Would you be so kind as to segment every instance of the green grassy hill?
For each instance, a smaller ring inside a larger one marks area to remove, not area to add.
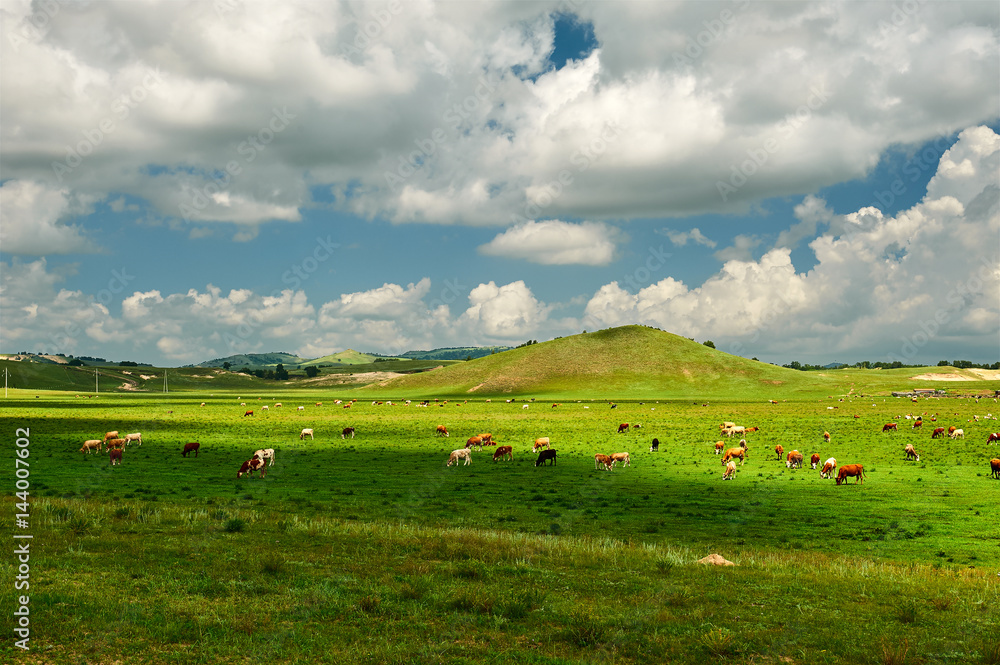
[[[352,349],[348,349],[340,352],[300,363],[301,367],[321,365],[355,365],[368,364],[372,363],[376,360],[376,356],[356,351]]]

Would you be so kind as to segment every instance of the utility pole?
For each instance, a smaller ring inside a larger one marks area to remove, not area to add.
[[[167,381],[167,371],[168,370],[164,369],[164,385],[163,392],[166,393],[168,392]]]
[[[98,371],[95,367],[95,393],[99,393]]]

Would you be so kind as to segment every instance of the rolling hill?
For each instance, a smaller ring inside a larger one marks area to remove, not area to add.
[[[214,368],[221,367],[227,362],[234,368],[248,366],[252,368],[273,368],[280,364],[284,365],[286,369],[299,366],[301,364],[309,362],[308,359],[282,352],[274,353],[246,354],[238,354],[199,363],[190,367]]]

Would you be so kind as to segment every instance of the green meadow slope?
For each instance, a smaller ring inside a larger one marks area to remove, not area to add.
[[[821,392],[836,389],[839,382],[829,377],[787,369],[731,355],[679,336],[648,327],[632,325],[572,336],[518,348],[423,374],[395,379],[368,386],[365,390],[388,394],[485,396],[489,395],[639,398],[649,397],[668,398],[725,396],[730,398],[766,396],[772,391],[788,394]]]

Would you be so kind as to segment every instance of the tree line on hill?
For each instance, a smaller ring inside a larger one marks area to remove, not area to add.
[[[866,360],[857,362],[852,365],[840,364],[839,367],[870,369],[921,368],[928,366],[923,364],[911,365],[906,365],[899,361],[887,362]],[[1000,369],[1000,362],[990,364],[984,363],[975,363],[965,360],[956,360],[950,361],[942,360],[937,363],[938,367],[947,366],[963,369],[975,368],[996,370]],[[830,365],[825,366],[799,363],[797,360],[790,363],[782,365],[782,367],[804,371],[827,370],[832,369]]]

